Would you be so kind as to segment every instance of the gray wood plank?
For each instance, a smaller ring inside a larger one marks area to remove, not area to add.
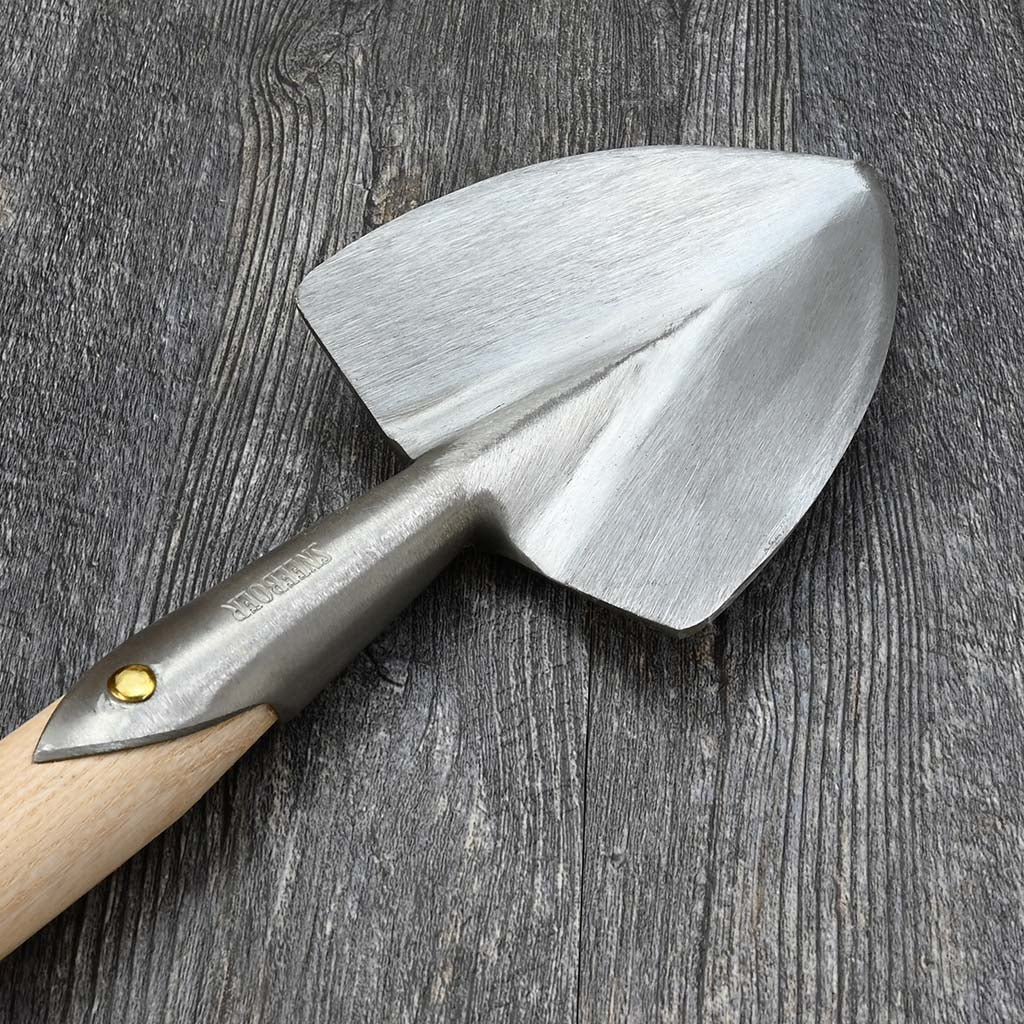
[[[761,578],[697,645],[662,643],[607,622],[593,650],[586,798],[581,1020],[1015,1020],[1022,1014],[1022,711],[1021,581],[1022,459],[1020,225],[1024,95],[1021,11],[1010,4],[865,5],[802,3],[689,5],[680,41],[693,92],[681,119],[704,139],[770,145],[865,159],[881,170],[893,201],[902,255],[902,297],[892,354],[868,419],[822,499]]]
[[[351,237],[411,205],[537,153],[490,153],[478,120],[515,115],[481,87],[456,104],[458,75],[422,45],[421,24],[464,56],[497,48],[508,19],[496,13],[305,4],[208,5],[137,18],[107,5],[54,5],[9,21],[5,135],[17,139],[0,172],[14,213],[5,225],[4,356],[9,391],[3,419],[5,560],[3,720],[8,727],[59,692],[77,668],[146,620],[185,599],[323,512],[394,471],[394,458],[294,312],[291,295],[302,272]],[[574,1017],[581,849],[580,808],[585,655],[580,628],[565,627],[566,593],[469,556],[415,606],[312,712],[264,744],[189,816],[2,965],[1,1007],[15,1020],[480,1019],[570,1019]],[[485,70],[503,80],[518,58],[511,52]]]
[[[5,731],[58,694],[89,658],[396,468],[380,436],[294,314],[290,296],[301,273],[346,241],[425,200],[502,169],[563,153],[645,142],[709,142],[791,148],[868,158],[886,177],[899,225],[904,290],[892,355],[877,400],[834,481],[776,560],[712,631],[685,642],[666,640],[507,564],[474,554],[461,560],[307,714],[260,745],[187,817],[0,966],[0,1020],[1012,1020],[1021,1013],[1021,487],[1020,339],[1022,12],[1009,3],[862,6],[845,0],[696,0],[683,4],[282,2],[143,5],[16,0],[0,13],[0,380],[0,574],[0,725]]]

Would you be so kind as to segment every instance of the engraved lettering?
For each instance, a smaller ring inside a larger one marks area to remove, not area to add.
[[[245,609],[237,598],[230,599],[227,603],[220,606],[231,612],[234,617],[237,621],[244,621],[249,618],[251,613]]]
[[[276,595],[284,594],[291,586],[283,582],[275,573],[275,571],[272,571],[263,577],[263,584],[267,586]]]
[[[318,549],[317,545],[314,543],[308,546],[305,550],[307,555],[317,560],[318,563],[317,568],[321,567],[331,561],[330,555]]]
[[[282,580],[286,588],[289,589],[301,581],[301,577],[296,576],[291,570],[287,563],[283,563],[277,567],[272,571],[278,579]]]
[[[316,544],[311,544],[269,571],[259,581],[252,583],[220,606],[232,614],[236,621],[244,621],[274,601],[275,597],[285,593],[331,561],[331,556],[319,549]]]
[[[288,571],[295,573],[300,580],[304,580],[312,570],[306,567],[305,563],[300,561],[297,555],[293,558],[289,558],[285,563],[288,567]]]
[[[295,561],[310,573],[321,567],[329,561],[329,557],[318,551],[315,545],[311,545],[295,555],[293,561]]]

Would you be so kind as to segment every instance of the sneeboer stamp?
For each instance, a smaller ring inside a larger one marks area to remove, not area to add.
[[[331,556],[323,552],[314,542],[267,572],[259,581],[250,584],[220,606],[233,614],[236,621],[244,621],[274,601],[275,597],[288,591],[331,561]]]

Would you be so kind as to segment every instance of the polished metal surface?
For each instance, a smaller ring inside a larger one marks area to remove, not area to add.
[[[311,273],[299,291],[305,317],[390,437],[417,461],[398,477],[185,608],[137,635],[83,677],[58,709],[40,740],[39,760],[131,745],[178,734],[258,703],[271,703],[285,716],[297,712],[468,541],[489,544],[560,582],[678,634],[697,628],[727,605],[796,525],[844,452],[875,387],[892,331],[897,277],[895,245],[887,204],[870,170],[845,161],[751,151],[655,147],[579,156],[510,172],[428,204],[367,235]],[[117,704],[105,690],[110,674],[125,664],[150,665],[159,680],[153,697],[140,705]]]

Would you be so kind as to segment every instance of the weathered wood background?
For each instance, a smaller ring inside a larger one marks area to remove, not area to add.
[[[1000,1021],[1024,1017],[1024,666],[1022,660],[1024,365],[1024,13],[1015,0],[619,0],[590,4],[576,0],[207,0],[121,4],[107,0],[8,0],[0,11],[0,579],[0,725],[5,732],[59,694],[82,667],[131,632],[395,469],[383,440],[296,315],[291,296],[302,273],[344,243],[412,206],[492,173],[561,154],[644,143],[720,143],[863,157],[882,172],[898,221],[903,283],[895,340],[877,399],[831,485],[757,583],[705,636],[678,643],[591,605],[506,562],[465,556],[302,718],[264,741],[187,817],[0,966],[0,1019],[7,1021]]]

